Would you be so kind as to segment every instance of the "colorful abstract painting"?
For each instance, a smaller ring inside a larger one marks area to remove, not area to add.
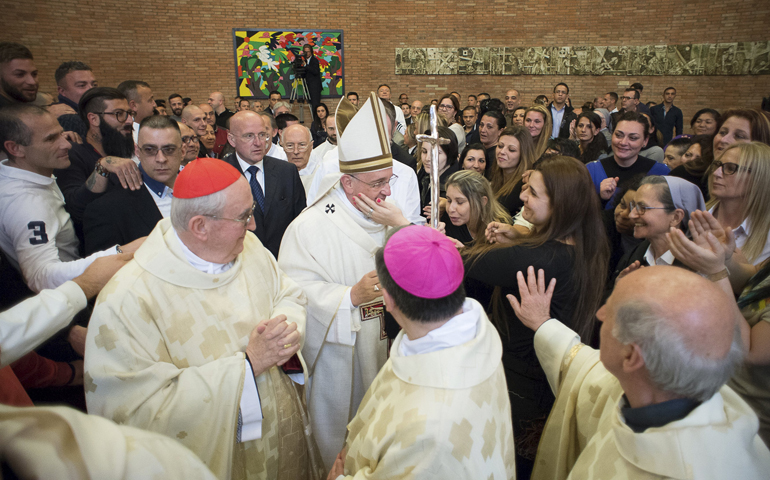
[[[289,97],[295,86],[299,95],[304,95],[301,84],[296,81],[292,64],[297,55],[301,55],[304,44],[313,45],[314,54],[319,60],[322,84],[322,97],[341,97],[344,92],[343,32],[339,30],[279,30],[236,28],[233,31],[237,86],[237,91],[240,96],[246,98],[268,98],[270,91],[277,90],[285,98]]]

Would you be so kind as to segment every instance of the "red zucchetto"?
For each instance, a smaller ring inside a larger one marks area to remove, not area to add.
[[[176,178],[173,190],[173,197],[186,199],[206,196],[220,191],[226,188],[242,177],[241,173],[235,168],[226,162],[218,159],[208,158],[198,158],[188,163]]]

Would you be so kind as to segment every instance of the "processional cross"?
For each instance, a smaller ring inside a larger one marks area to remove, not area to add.
[[[438,137],[437,123],[438,123],[435,104],[430,106],[430,115],[431,135],[420,134],[416,135],[417,142],[426,142],[432,145],[430,156],[431,197],[431,226],[438,230],[439,222],[439,203],[440,181],[439,162],[438,158],[439,154],[439,145],[449,144],[451,140]]]

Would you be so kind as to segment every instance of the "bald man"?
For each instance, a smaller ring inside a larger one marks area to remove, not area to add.
[[[206,117],[203,111],[198,107],[194,105],[187,105],[182,112],[182,123],[190,127],[199,138],[206,134],[206,128],[207,126]],[[207,156],[208,152],[205,146],[199,144],[198,156],[201,157]]]
[[[620,280],[605,305],[596,313],[601,325],[600,352],[582,344],[577,334],[555,319],[549,318],[549,305],[555,282],[546,290],[542,270],[537,278],[531,266],[526,283],[522,272],[518,272],[521,303],[509,295],[512,306],[523,323],[535,331],[534,342],[537,355],[557,398],[539,445],[533,478],[697,478],[765,478],[770,470],[770,452],[757,434],[759,422],[750,407],[725,384],[745,357],[734,300],[710,280],[678,267],[657,266],[640,269]]]
[[[316,153],[313,148],[313,141],[311,131],[306,127],[299,124],[292,124],[282,131],[281,145],[286,155],[288,162],[295,165],[298,170],[306,195],[309,188],[313,181],[314,175],[321,159]]]
[[[209,97],[207,103],[214,109],[216,120],[216,124],[224,128],[229,128],[228,121],[233,114],[226,108],[224,95],[220,92],[212,92]]]
[[[222,159],[239,170],[249,182],[255,205],[254,209],[255,233],[264,246],[277,258],[283,235],[290,222],[306,207],[305,191],[296,165],[266,155],[271,145],[271,135],[264,119],[256,112],[248,110],[238,112],[231,117],[228,141],[236,151]]]
[[[513,125],[512,116],[514,111],[519,107],[521,98],[517,89],[511,89],[506,92],[505,97],[505,108],[504,115],[509,125]]]

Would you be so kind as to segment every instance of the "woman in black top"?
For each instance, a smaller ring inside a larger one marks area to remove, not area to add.
[[[534,333],[521,324],[508,302],[504,301],[506,293],[519,297],[516,271],[525,271],[529,266],[544,270],[547,280],[556,277],[557,281],[551,305],[551,316],[565,315],[569,326],[589,342],[593,329],[594,316],[602,296],[609,252],[600,214],[599,203],[591,179],[582,163],[575,159],[561,156],[543,158],[535,167],[521,195],[523,203],[522,217],[534,225],[530,236],[511,239],[497,234],[493,240],[504,245],[478,246],[466,251],[466,284],[473,283],[471,292],[483,285],[494,291],[488,311],[499,331],[504,345],[503,360],[511,401],[515,439],[517,443],[517,478],[527,478],[532,467],[540,435],[555,398],[534,352],[533,340]]]
[[[314,118],[310,128],[314,141],[314,147],[315,147],[323,143],[327,137],[325,123],[329,113],[328,108],[324,103],[319,103],[316,107],[315,111],[313,115]]]
[[[535,160],[535,150],[532,138],[528,130],[523,127],[513,126],[504,128],[500,135],[496,151],[496,163],[490,167],[490,182],[496,198],[505,208],[511,216],[515,216],[522,207],[522,202],[520,198],[523,183],[522,178],[523,173],[531,168]]]
[[[444,199],[446,195],[446,181],[452,173],[456,172],[459,168],[458,161],[458,146],[455,134],[449,128],[440,126],[439,125],[438,130],[439,137],[450,140],[447,144],[439,145],[439,163],[440,184],[441,186],[439,196]],[[431,200],[430,185],[430,157],[431,145],[423,142],[421,145],[421,158],[418,164],[418,169],[417,173],[421,204],[421,208],[425,211],[425,207],[430,205]]]
[[[600,155],[606,153],[608,146],[605,136],[600,132],[601,128],[601,118],[596,114],[590,111],[583,111],[577,118],[575,122],[574,137],[579,143],[580,152],[580,156],[579,160],[586,164],[598,159]]]
[[[489,181],[475,171],[462,170],[453,174],[448,178],[446,186],[446,210],[440,220],[445,223],[446,235],[460,242],[459,246],[469,246],[479,243],[487,243],[485,232],[487,225],[491,222],[498,222],[512,224],[512,219],[506,210],[495,199]]]

